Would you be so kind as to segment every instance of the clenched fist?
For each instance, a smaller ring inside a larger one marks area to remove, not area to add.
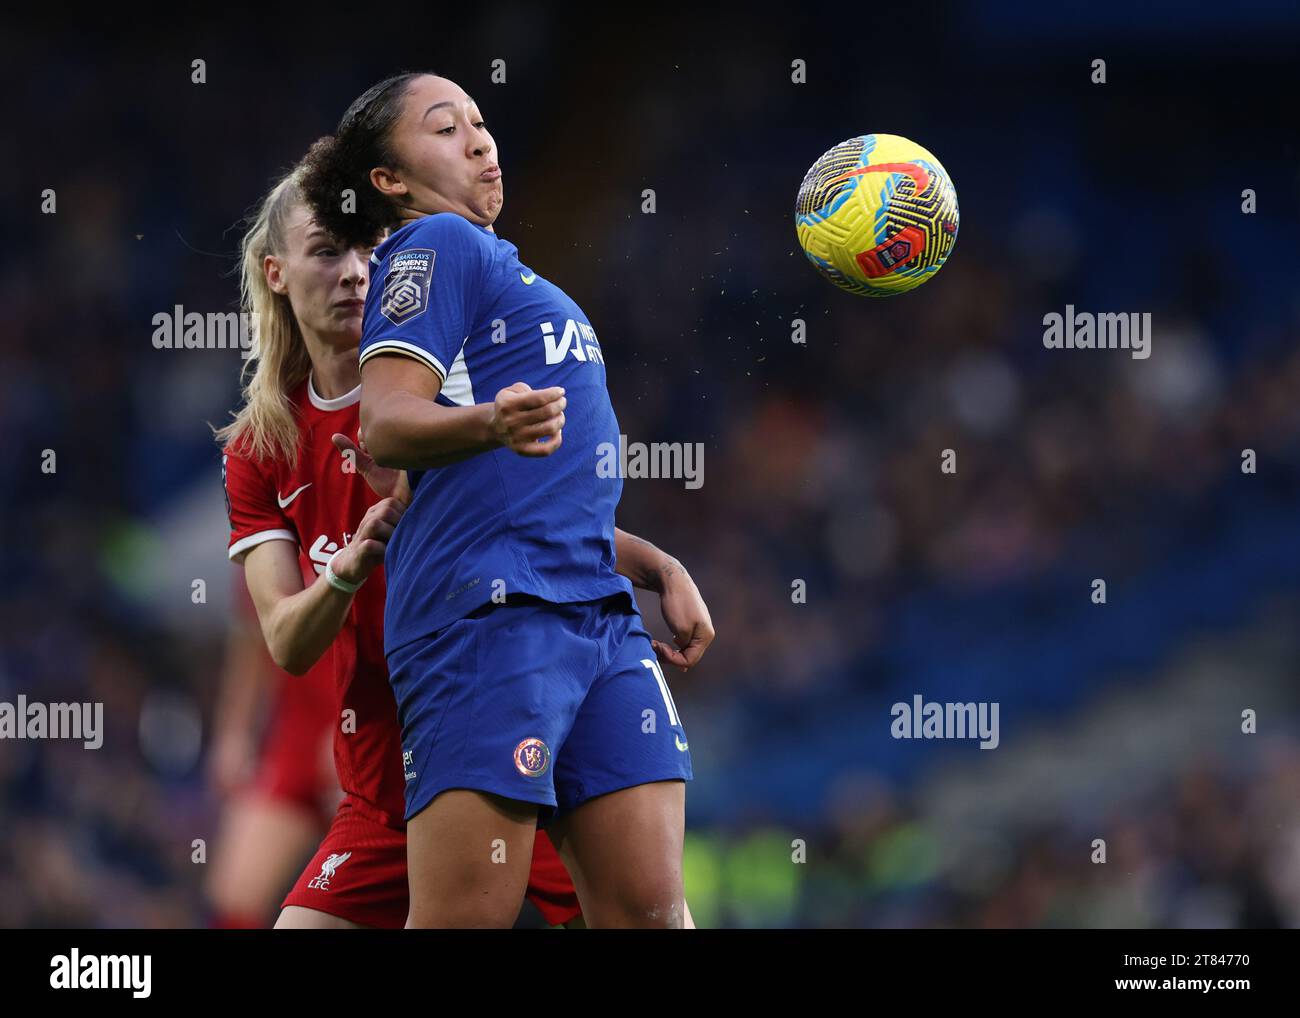
[[[517,382],[497,393],[491,423],[492,434],[500,444],[523,456],[538,457],[550,456],[562,443],[562,431],[565,421],[564,411],[567,401],[563,387],[556,386],[534,391],[527,383]]]

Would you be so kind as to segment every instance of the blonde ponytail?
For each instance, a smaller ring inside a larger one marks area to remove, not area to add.
[[[311,371],[311,360],[288,297],[271,291],[264,272],[264,257],[286,253],[286,228],[290,215],[303,201],[300,185],[301,170],[295,170],[279,181],[264,198],[243,239],[241,247],[241,310],[249,316],[252,339],[252,357],[246,361],[241,376],[243,404],[229,424],[213,432],[224,451],[237,444],[241,453],[255,459],[279,458],[296,467],[300,441],[299,426],[289,396]]]

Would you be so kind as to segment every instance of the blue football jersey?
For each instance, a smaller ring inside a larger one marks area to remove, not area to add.
[[[605,442],[618,449],[619,427],[607,390],[603,353],[591,324],[576,303],[559,288],[520,264],[516,245],[452,212],[426,216],[397,230],[374,251],[360,350],[361,365],[374,356],[396,354],[416,359],[443,380],[437,402],[447,406],[494,402],[498,391],[521,380],[535,389],[563,385],[567,400],[562,446],[549,457],[530,458],[501,447],[444,467],[410,474],[414,498],[390,541],[385,562],[388,593],[385,617],[385,644],[388,653],[459,620],[487,602],[523,592],[556,603],[593,600],[622,592],[631,595],[631,583],[615,572],[614,526],[623,480],[597,468]]]

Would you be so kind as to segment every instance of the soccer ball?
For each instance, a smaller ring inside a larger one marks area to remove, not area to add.
[[[945,169],[929,151],[905,138],[885,133],[848,138],[825,153],[809,168],[797,195],[795,222],[799,243],[812,264],[836,285],[852,293],[869,296],[887,296],[915,289],[940,269],[955,244],[959,219],[956,191]]]

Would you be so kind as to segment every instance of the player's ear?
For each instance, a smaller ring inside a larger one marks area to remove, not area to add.
[[[390,169],[386,167],[375,167],[370,171],[369,178],[373,187],[383,195],[387,197],[404,196],[408,193],[407,185]]]
[[[275,255],[268,255],[264,257],[263,268],[265,277],[272,292],[283,295],[287,293],[287,284],[284,277],[284,261]]]

